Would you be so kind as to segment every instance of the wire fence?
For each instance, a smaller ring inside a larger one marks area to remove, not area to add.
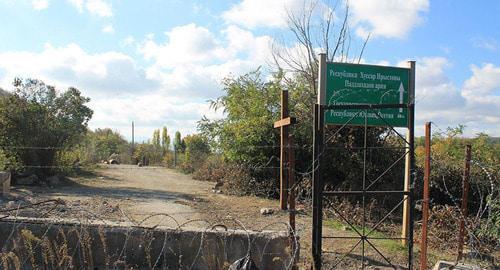
[[[52,199],[33,203],[19,204],[14,207],[0,209],[0,230],[3,236],[0,242],[2,246],[0,254],[3,269],[47,268],[52,269],[93,269],[98,266],[104,269],[127,269],[131,268],[150,269],[225,269],[246,260],[251,260],[257,265],[268,265],[269,269],[292,269],[299,252],[298,236],[286,234],[277,240],[276,235],[265,232],[271,227],[281,226],[284,232],[291,231],[286,222],[271,222],[258,230],[249,230],[241,220],[227,216],[217,221],[200,218],[186,220],[178,216],[185,214],[196,214],[195,211],[164,213],[132,213],[119,210],[122,222],[109,221],[107,215],[79,207],[68,207],[62,199]],[[22,218],[22,212],[29,210],[38,213],[38,218]],[[56,210],[65,209],[72,212],[72,219],[67,218],[65,213]],[[50,219],[41,218],[50,214]],[[138,219],[136,214],[142,214]]]
[[[444,178],[433,187],[446,194],[453,203],[449,208],[436,205],[430,217],[430,233],[433,238],[430,242],[438,243],[437,248],[444,247],[440,244],[450,243],[449,239],[441,231],[454,231],[453,223],[457,224],[459,220],[466,220],[466,229],[469,236],[468,245],[474,258],[481,259],[485,252],[485,247],[491,247],[492,242],[485,242],[480,230],[484,224],[483,220],[490,222],[486,217],[494,216],[491,198],[499,199],[498,181],[495,176],[494,168],[489,168],[478,161],[472,161],[473,166],[477,166],[489,180],[489,189],[486,195],[484,189],[478,186],[478,181],[472,182],[478,196],[476,200],[479,206],[473,215],[464,217],[459,210],[460,199],[456,197],[450,189],[458,180]],[[216,223],[212,220],[201,219],[190,221],[178,221],[180,215],[197,215],[198,211],[161,212],[155,213],[125,212],[120,208],[117,212],[121,215],[121,221],[130,223],[130,228],[142,226],[147,222],[151,228],[159,227],[161,223],[170,222],[170,229],[179,230],[195,223],[205,224],[204,230],[233,227],[249,232],[237,217],[228,219],[221,223]],[[345,147],[329,145],[317,156],[321,157],[315,162],[305,162],[309,165],[293,170],[298,180],[288,188],[289,192],[294,191],[298,195],[297,200],[308,206],[312,200],[311,185],[311,177],[315,169],[312,164],[319,164],[320,159],[332,153],[339,150],[354,152],[363,150],[384,151],[382,150],[406,152],[406,145],[397,145],[393,147],[370,146],[366,147],[355,146]],[[0,221],[9,219],[12,215],[17,216],[21,210],[30,210],[38,213],[40,217],[62,218],[66,215],[58,210],[62,203],[56,200],[50,200],[0,209]],[[277,153],[267,157],[264,161],[251,165],[242,165],[230,164],[226,165],[228,170],[242,169],[257,172],[266,172],[277,182],[279,178],[280,160],[278,153],[280,145],[249,145],[246,149],[270,149]],[[73,207],[70,211],[76,213],[76,219],[84,223],[90,220],[99,220],[106,224],[108,216],[83,208]],[[165,170],[164,166],[147,166],[141,167],[133,165],[127,166],[100,165],[96,168],[119,170]],[[48,166],[31,164],[24,164],[17,167],[24,169],[83,169],[79,164],[71,165],[54,165]],[[279,185],[254,185],[253,189],[261,194],[280,194]],[[0,149],[45,150],[65,150],[65,148],[57,147],[29,146],[5,146],[0,145]],[[2,261],[12,265],[17,265],[10,249],[4,246],[2,253]],[[349,205],[344,202],[337,201],[327,203],[339,205],[345,203],[344,211],[357,211],[354,201]],[[297,151],[312,151],[312,145],[300,145],[296,144],[288,148]],[[17,234],[17,240],[12,240],[13,235],[8,238],[12,245],[16,241],[24,243],[22,232],[18,231],[9,235]],[[166,255],[157,254],[151,261],[155,262],[149,266],[160,268],[158,264],[162,261],[161,257]],[[125,259],[121,255],[108,265],[119,265]],[[338,135],[338,131],[327,135],[327,141],[331,141]],[[29,264],[30,258],[26,257],[19,262],[21,266]],[[422,176],[415,172],[416,185],[422,182]],[[224,214],[228,210],[212,210],[214,215]],[[75,252],[80,252],[79,257],[85,257],[84,248],[80,247]],[[329,215],[337,220],[341,219],[338,214],[330,211]],[[500,242],[497,238],[493,246],[498,250]],[[284,231],[289,231],[288,224],[282,223]],[[432,164],[439,166],[439,159],[434,159]],[[445,133],[446,131],[437,126],[438,132]],[[277,224],[270,222],[264,229]],[[449,219],[448,225],[443,225],[444,219]],[[292,265],[285,265],[283,269],[291,269]],[[37,242],[39,246],[46,245],[42,242]],[[143,216],[143,220],[137,220],[138,216]],[[299,241],[294,234],[293,241]],[[152,219],[159,224],[151,224]],[[297,247],[292,253],[299,252]],[[43,234],[36,239],[43,239]],[[284,167],[291,165],[285,162]],[[490,227],[496,224],[485,224]],[[62,263],[58,260],[51,263]],[[395,133],[392,129],[389,133]],[[227,223],[233,223],[229,227]],[[454,248],[447,246],[450,250]]]

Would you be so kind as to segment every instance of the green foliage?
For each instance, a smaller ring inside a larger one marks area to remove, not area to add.
[[[154,146],[159,147],[160,147],[161,144],[160,131],[161,130],[157,129],[155,130],[154,130],[152,138],[152,141],[151,141]]]
[[[212,108],[216,109],[223,109],[226,115],[225,119],[212,121],[206,118],[202,119],[199,123],[198,128],[204,136],[211,139],[210,144],[216,151],[220,151],[228,161],[232,162],[248,164],[264,164],[268,161],[269,157],[277,152],[272,149],[259,148],[263,146],[275,145],[278,139],[278,131],[273,128],[272,124],[279,116],[279,111],[280,77],[271,82],[264,82],[259,71],[251,73],[234,79],[230,78],[223,80],[225,95],[212,102]]]
[[[163,159],[162,153],[161,149],[154,145],[149,143],[144,143],[136,145],[134,153],[133,158],[144,165],[159,165],[162,163]]]
[[[465,151],[466,145],[470,144],[472,148],[471,180],[473,189],[472,192],[481,192],[483,195],[491,193],[492,187],[499,183],[500,153],[500,144],[493,142],[488,135],[480,133],[475,138],[466,138],[457,136],[463,132],[463,125],[456,128],[448,128],[448,133],[433,133],[431,151],[432,163],[431,176],[432,196],[437,203],[442,204],[453,204],[455,199],[461,197],[463,172],[465,156]],[[423,169],[424,157],[424,149],[422,144],[416,148],[417,166]],[[478,207],[478,201],[471,200],[471,206],[473,210]]]
[[[0,171],[12,171],[17,169],[20,165],[15,159],[15,157],[7,155],[1,148],[0,151]]]
[[[466,145],[471,145],[472,151],[472,158],[470,174],[470,186],[468,198],[469,214],[468,229],[475,233],[482,248],[496,245],[500,232],[499,228],[500,222],[500,191],[498,187],[500,183],[500,144],[491,139],[488,135],[481,133],[472,138],[460,137],[464,130],[464,126],[460,125],[455,128],[448,128],[446,132],[434,133],[431,144],[431,163],[430,196],[434,205],[450,205],[454,207],[454,211],[458,211],[461,202],[462,192],[462,186]],[[422,170],[424,162],[424,149],[422,144],[416,148],[417,166]],[[462,217],[455,215],[456,220]],[[416,194],[422,194],[418,190]]]
[[[170,148],[170,135],[169,137],[167,127],[163,127],[162,129],[161,138],[161,144],[164,150],[164,151],[168,151]]]
[[[193,173],[196,169],[200,168],[206,159],[210,152],[209,146],[206,138],[198,134],[193,134],[195,135],[190,135],[186,136],[183,140],[185,144],[185,150],[183,164],[183,170],[188,173]]]
[[[23,80],[17,78],[14,82],[15,94],[0,98],[0,144],[3,148],[5,155],[20,162],[24,165],[33,166],[54,166],[58,152],[73,148],[83,137],[87,130],[87,125],[93,113],[91,109],[86,106],[90,99],[82,96],[79,90],[71,87],[58,95],[54,87],[46,85],[41,81],[29,79]],[[43,174],[50,171],[50,168],[36,171]]]
[[[178,152],[184,153],[185,149],[186,146],[184,141],[181,136],[181,134],[178,130],[175,134],[174,143],[174,150]]]
[[[241,166],[247,167],[251,177],[259,181],[276,184],[278,179],[278,174],[275,168],[279,166],[279,129],[274,129],[272,123],[280,119],[280,95],[282,90],[288,90],[290,99],[290,114],[297,118],[297,124],[292,127],[291,131],[295,139],[295,152],[297,157],[296,164],[296,170],[303,173],[304,186],[309,179],[312,160],[312,109],[316,99],[314,89],[300,76],[286,78],[282,72],[275,73],[270,81],[264,80],[258,70],[236,78],[229,78],[224,81],[224,95],[212,102],[212,109],[224,109],[225,119],[210,120],[204,117],[199,123],[198,128],[202,135],[208,138],[213,151],[221,154],[227,162]],[[334,150],[327,149],[323,154],[324,161],[331,165],[323,167],[323,175],[327,188],[334,189],[341,185],[345,188],[360,189],[363,173],[363,152],[353,148],[364,146],[364,129],[357,127],[345,127],[338,132],[339,126],[330,126],[325,128],[327,141],[325,146]],[[367,166],[367,178],[375,180],[402,152],[394,150],[373,150],[368,153]],[[386,145],[393,146],[394,136],[387,133],[387,129],[372,127],[366,129],[368,146],[377,147]],[[389,171],[384,179],[375,184],[372,188],[378,188],[382,186],[388,189],[402,186],[402,169]]]
[[[106,128],[103,129],[97,129],[94,131],[89,131],[84,141],[79,148],[85,153],[84,157],[80,158],[80,160],[94,163],[109,159],[112,154],[118,155],[119,162],[124,163],[130,163],[130,145],[119,132]]]

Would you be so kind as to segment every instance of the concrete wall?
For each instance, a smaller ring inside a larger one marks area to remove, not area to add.
[[[0,171],[0,195],[8,195],[9,191],[10,191],[11,175],[9,172],[6,172]]]
[[[72,264],[75,268],[98,269],[123,269],[133,267],[133,269],[151,269],[154,264],[157,269],[227,269],[230,264],[246,255],[249,248],[251,257],[259,269],[285,269],[289,267],[292,253],[289,247],[289,239],[286,232],[248,232],[239,230],[211,229],[204,230],[190,229],[179,230],[164,228],[154,228],[132,227],[126,224],[106,225],[102,223],[82,224],[76,221],[62,220],[58,221],[41,219],[5,218],[0,220],[0,246],[4,247],[6,251],[13,251],[19,258],[24,259],[23,269],[30,269],[33,261],[39,266],[59,268],[69,263],[64,254],[70,254]],[[31,257],[27,243],[31,243],[33,257]],[[63,250],[66,243],[67,252]],[[49,255],[60,253],[54,257]]]

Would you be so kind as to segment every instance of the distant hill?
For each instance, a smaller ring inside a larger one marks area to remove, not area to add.
[[[491,137],[489,138],[491,142],[495,144],[500,143],[500,137]]]
[[[1,88],[0,89],[0,96],[5,96],[9,95],[9,93]]]

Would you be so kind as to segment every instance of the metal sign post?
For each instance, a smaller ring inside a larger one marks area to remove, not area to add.
[[[360,244],[362,248],[361,263],[364,270],[366,258],[365,248],[370,247],[374,250],[390,265],[396,267],[373,245],[374,241],[384,239],[405,239],[408,244],[408,268],[412,270],[413,250],[413,214],[414,204],[413,195],[415,159],[414,154],[414,98],[415,62],[411,61],[409,68],[389,67],[326,62],[326,54],[320,54],[318,89],[318,104],[314,105],[313,152],[313,172],[312,176],[313,194],[312,256],[314,269],[321,269],[322,263],[322,239],[357,239],[357,244],[353,246],[350,252]],[[337,125],[340,130],[346,126],[364,126],[364,131],[363,156],[362,190],[347,190],[323,191],[324,185],[322,173],[322,157],[324,157],[324,124]],[[372,228],[367,228],[365,210],[364,210],[362,230],[357,230],[347,218],[334,209],[332,210],[358,234],[354,237],[336,236],[323,236],[322,228],[323,210],[323,196],[362,196],[362,207],[365,209],[367,198],[380,195],[391,196],[401,196],[402,200]],[[397,134],[405,143],[403,155],[389,166],[386,171],[374,180],[369,182],[366,171],[367,151],[372,148],[367,143],[367,126],[379,126],[386,127]],[[402,226],[408,226],[408,236],[397,238],[374,237],[372,233],[403,203],[407,204],[409,222]],[[402,187],[402,190],[374,190],[374,183],[379,180],[405,156],[407,156],[408,178],[408,187]],[[408,128],[408,136],[406,140],[395,128],[402,127]],[[338,266],[346,256],[342,256],[334,266]]]
[[[327,63],[326,96],[326,104],[330,105],[352,105],[399,104],[403,105],[408,104],[410,87],[410,69],[406,68],[351,64],[345,63]],[[408,127],[408,109],[403,106],[399,108],[387,108],[381,109],[376,112],[372,111],[367,112],[366,118],[368,126],[383,126],[390,125],[394,127]],[[342,125],[349,121],[349,125],[359,125],[361,126],[365,124],[365,117],[364,112],[358,113],[356,109],[351,109],[347,106],[345,108],[337,110],[331,110],[326,113],[325,120],[327,124],[333,124]]]

